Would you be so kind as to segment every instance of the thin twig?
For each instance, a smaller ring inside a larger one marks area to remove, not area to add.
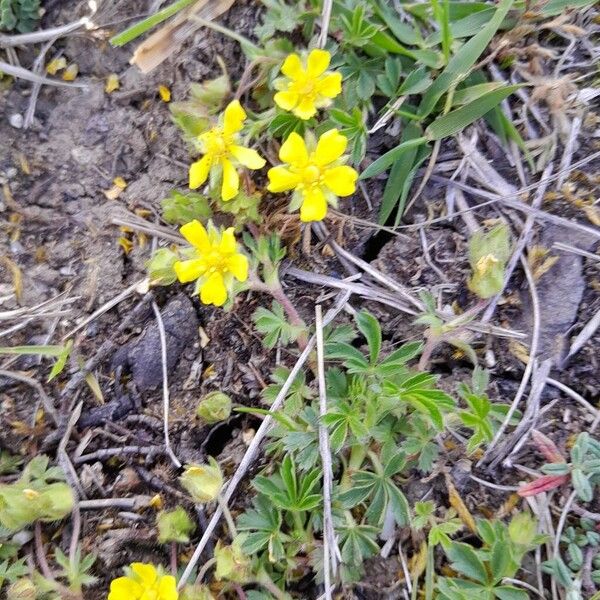
[[[332,506],[333,472],[331,460],[331,451],[327,427],[322,423],[327,411],[327,396],[325,376],[322,308],[320,304],[315,307],[315,322],[317,353],[318,387],[319,391],[319,449],[321,457],[323,478],[323,544],[324,580],[326,599],[332,600],[331,583],[332,576],[335,576],[337,569],[337,561],[341,559],[341,554],[336,553],[336,543],[332,512]]]
[[[11,35],[0,35],[0,46],[5,48],[40,43],[48,40],[65,36],[83,27],[88,29],[92,29],[96,26],[92,23],[91,18],[96,11],[96,3],[89,2],[89,6],[91,10],[91,14],[76,21],[54,28],[21,34]]]
[[[561,382],[549,377],[545,380],[548,384],[553,386],[562,391],[570,397],[580,404],[596,418],[600,417],[600,411],[596,408],[589,402],[583,397],[572,389]]]
[[[56,426],[59,424],[59,418],[51,399],[44,390],[42,385],[37,381],[21,372],[0,369],[0,377],[6,377],[26,384],[35,389],[40,397],[46,413],[50,415]]]
[[[161,314],[156,302],[152,299],[152,306],[158,327],[161,347],[162,374],[163,392],[163,429],[165,446],[165,450],[167,454],[176,468],[180,468],[182,464],[176,456],[171,448],[169,436],[169,405],[170,401],[168,379],[166,334]]]
[[[326,44],[331,16],[333,0],[324,0],[323,5],[321,17],[321,28],[318,40],[318,48],[324,48]]]
[[[37,74],[21,67],[12,65],[3,61],[0,61],[0,71],[8,75],[35,83],[59,87],[65,87],[77,89],[86,89],[90,86],[86,84],[69,82],[48,78]]]

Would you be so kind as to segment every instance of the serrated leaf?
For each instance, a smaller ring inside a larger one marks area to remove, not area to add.
[[[471,579],[483,584],[487,583],[488,577],[486,569],[484,564],[474,551],[472,547],[467,544],[457,542],[453,542],[450,547],[444,549],[451,562],[452,568]]]

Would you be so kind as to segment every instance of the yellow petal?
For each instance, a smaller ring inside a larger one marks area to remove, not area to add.
[[[151,587],[155,582],[157,578],[157,571],[155,567],[150,564],[138,563],[131,563],[131,569],[139,579],[143,586],[147,587]]]
[[[248,260],[246,256],[242,254],[235,254],[229,258],[227,265],[229,270],[238,281],[243,282],[247,280],[248,274]]]
[[[329,98],[334,98],[340,94],[342,90],[341,83],[342,85],[342,74],[335,72],[323,76],[318,83],[318,90],[320,94]]]
[[[225,287],[222,275],[215,271],[203,284],[200,291],[200,296],[201,302],[208,305],[213,304],[216,306],[222,306],[225,302],[227,298],[227,291]]]
[[[230,149],[231,154],[244,166],[250,169],[261,169],[267,162],[255,150],[241,146],[233,145]]]
[[[239,188],[239,176],[233,164],[227,159],[222,159],[223,179],[222,184],[221,197],[223,201],[228,201],[234,198],[238,194]]]
[[[309,192],[305,193],[302,205],[300,211],[300,217],[302,222],[320,221],[326,216],[327,210],[327,202],[322,190],[318,188],[312,188]]]
[[[307,61],[307,74],[311,77],[317,77],[323,74],[327,69],[330,63],[331,55],[327,50],[315,49],[310,52]]]
[[[291,172],[283,166],[278,166],[268,170],[269,185],[267,189],[271,192],[278,193],[294,189],[300,182],[300,177],[297,175]]]
[[[205,273],[206,269],[206,265],[204,261],[200,259],[190,259],[192,260],[176,261],[173,266],[176,276],[181,283],[188,283],[197,279]]]
[[[333,129],[324,133],[319,139],[315,153],[315,160],[318,165],[323,166],[328,164],[340,158],[344,153],[346,149],[348,141],[346,137],[339,133],[337,129]]]
[[[274,95],[274,100],[277,105],[284,110],[291,111],[296,105],[298,103],[299,97],[297,93],[288,91],[280,91]]]
[[[300,58],[297,54],[288,55],[283,64],[281,70],[282,73],[291,79],[295,79],[302,75],[304,72]]]
[[[185,239],[202,253],[208,252],[210,249],[210,241],[205,227],[198,221],[194,219],[194,220],[184,225],[180,228],[180,232]]]
[[[236,250],[236,243],[234,231],[234,227],[228,227],[223,233],[220,241],[218,250],[222,254],[234,254]]]
[[[110,587],[110,592],[107,600],[131,600],[139,597],[143,590],[139,584],[127,577],[121,577],[112,581]]]
[[[230,134],[238,132],[242,129],[244,120],[246,119],[246,114],[239,101],[234,99],[225,109],[223,119],[223,130],[225,134]]]
[[[304,140],[298,133],[292,131],[281,147],[279,153],[279,158],[285,163],[300,167],[304,166],[308,160],[308,154]]]
[[[324,183],[332,192],[338,196],[348,196],[354,193],[356,189],[356,181],[358,174],[355,169],[349,166],[339,166],[325,170],[324,175]]]
[[[158,589],[158,600],[178,600],[178,595],[176,581],[174,577],[170,575],[165,576],[161,577]]]
[[[189,185],[190,189],[196,189],[202,185],[207,180],[211,165],[211,160],[209,155],[205,155],[202,159],[193,163],[190,167],[189,172]]]
[[[308,120],[316,114],[317,110],[314,99],[309,96],[304,96],[306,97],[301,97],[299,102],[292,112],[298,117],[303,120]]]

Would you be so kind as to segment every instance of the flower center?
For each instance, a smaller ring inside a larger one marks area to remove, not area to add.
[[[226,264],[226,258],[217,248],[213,249],[203,257],[207,267],[206,272],[210,275],[216,272],[223,274],[228,271]]]
[[[213,159],[218,160],[226,156],[229,152],[229,147],[232,143],[231,136],[225,135],[220,128],[215,128],[210,131],[206,138],[206,154],[212,155]]]
[[[320,170],[317,166],[313,165],[309,165],[304,169],[303,176],[304,179],[307,184],[312,184],[318,181],[321,175]]]

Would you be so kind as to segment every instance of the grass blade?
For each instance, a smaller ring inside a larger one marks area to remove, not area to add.
[[[178,13],[180,11],[197,1],[198,0],[177,0],[177,1],[154,14],[136,23],[122,32],[110,39],[111,45],[118,47],[122,46],[137,38],[149,30]]]
[[[445,69],[438,77],[423,97],[419,109],[420,116],[424,118],[430,114],[441,97],[451,86],[456,84],[465,77],[484,51],[502,23],[514,0],[501,0],[495,13],[481,31],[465,43],[449,61]]]
[[[425,137],[420,137],[402,143],[391,150],[384,154],[375,161],[361,174],[360,179],[367,179],[375,176],[383,172],[412,148],[422,145],[429,140]]]
[[[475,100],[445,115],[439,117],[429,125],[425,132],[426,139],[432,141],[439,140],[457,133],[491,110],[522,85],[510,85],[487,93]]]
[[[55,357],[61,356],[65,349],[65,346],[59,345],[32,345],[28,346],[0,347],[0,354],[17,355],[37,355]]]

